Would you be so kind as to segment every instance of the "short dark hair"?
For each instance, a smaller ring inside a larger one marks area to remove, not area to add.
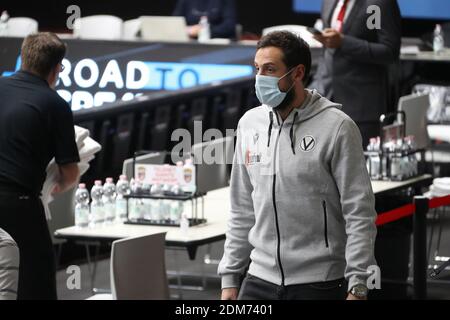
[[[52,69],[62,62],[66,53],[66,45],[53,33],[46,32],[42,33],[37,33],[27,36],[24,40],[21,49],[22,69],[32,71],[45,78],[49,75]]]
[[[262,37],[257,45],[257,50],[268,47],[276,47],[282,50],[283,54],[283,61],[288,68],[289,69],[301,64],[305,66],[305,73],[303,81],[305,82],[309,76],[311,65],[311,53],[309,45],[300,37],[293,33],[288,31],[274,31]]]

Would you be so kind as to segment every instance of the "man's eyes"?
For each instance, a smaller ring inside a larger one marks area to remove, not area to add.
[[[276,71],[276,69],[272,67],[266,67],[258,68],[260,67],[255,67],[255,73],[259,73],[261,69],[263,73],[275,73]]]

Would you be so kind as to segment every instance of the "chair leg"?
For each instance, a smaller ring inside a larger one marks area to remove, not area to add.
[[[174,250],[174,254],[175,266],[177,274],[177,286],[179,294],[179,299],[181,300],[183,299],[182,284],[181,276],[180,265],[178,259],[178,255],[177,250]]]
[[[438,214],[437,209],[434,209],[433,212],[431,227],[430,236],[428,247],[428,265],[430,264],[431,252],[432,244],[433,242],[435,225]]]
[[[435,254],[435,256],[439,256],[440,247],[442,234],[442,211],[439,215],[439,226],[438,239]],[[444,209],[443,207],[441,211],[445,210]]]
[[[62,252],[62,247],[64,243],[65,242],[61,242],[57,244],[59,245],[58,246],[56,256],[56,266],[57,270],[59,269],[60,265],[61,258]]]
[[[91,291],[93,295],[94,294],[96,293],[94,285],[95,285],[96,274],[100,245],[95,245],[96,248],[94,257],[94,261],[92,261],[90,253],[89,244],[85,244],[87,261],[88,263],[88,270],[90,274]]]

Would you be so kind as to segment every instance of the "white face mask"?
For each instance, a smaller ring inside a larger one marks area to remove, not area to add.
[[[258,99],[261,103],[273,108],[275,108],[281,104],[295,84],[294,82],[287,92],[282,92],[279,88],[279,81],[286,76],[292,72],[296,68],[294,67],[284,75],[280,78],[271,76],[256,75],[256,80],[255,84],[256,94]]]

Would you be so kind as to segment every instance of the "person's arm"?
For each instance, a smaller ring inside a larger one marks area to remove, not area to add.
[[[65,192],[69,190],[75,186],[79,179],[79,168],[77,163],[72,163],[64,165],[58,165],[59,173],[59,178],[58,182],[53,191],[52,194],[56,194]]]
[[[66,191],[74,186],[79,177],[79,170],[77,164],[80,160],[78,149],[75,138],[75,132],[72,112],[69,105],[62,102],[55,107],[52,127],[53,141],[53,145],[55,156],[55,161],[58,166],[59,172],[59,181],[52,193],[54,194]]]
[[[357,284],[367,285],[368,273],[369,267],[376,265],[374,254],[374,247],[377,230],[375,223],[377,216],[375,209],[375,200],[363,152],[361,135],[357,126],[350,118],[346,118],[340,125],[335,141],[333,154],[331,164],[331,169],[340,195],[341,207],[346,227],[347,239],[345,256],[347,264],[345,272],[345,276],[349,283],[348,290]]]
[[[341,46],[339,49],[341,53],[347,56],[351,59],[361,62],[375,64],[390,64],[398,60],[399,58],[401,42],[401,16],[397,1],[387,0],[380,0],[373,3],[381,8],[381,29],[376,30],[377,36],[377,42],[372,42],[347,35],[343,35]]]
[[[234,0],[226,0],[222,9],[222,13],[223,17],[221,23],[216,25],[211,25],[211,38],[234,38],[236,33],[236,8]]]
[[[247,169],[245,165],[240,130],[238,125],[236,149],[234,157],[231,177],[230,188],[231,214],[229,218],[223,257],[218,268],[218,273],[222,279],[222,299],[236,299],[241,277],[244,273],[250,259],[250,253],[253,248],[249,242],[248,237],[250,229],[254,226],[255,222],[253,203],[251,196],[253,189]]]

